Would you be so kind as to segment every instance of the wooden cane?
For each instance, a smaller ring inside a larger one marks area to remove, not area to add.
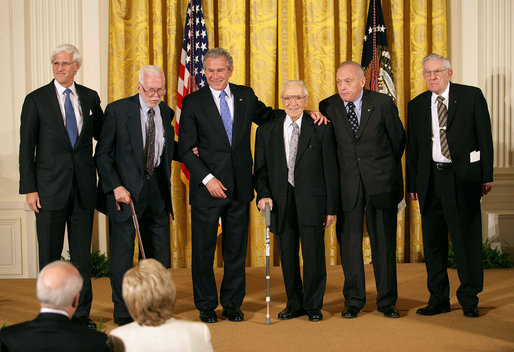
[[[137,237],[138,238],[139,250],[141,254],[142,259],[146,259],[141,236],[140,234],[138,221],[134,206],[132,199],[131,198],[130,202],[132,217]]]

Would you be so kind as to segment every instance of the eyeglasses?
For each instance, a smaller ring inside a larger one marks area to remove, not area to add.
[[[58,67],[62,66],[66,68],[75,63],[73,62],[53,62],[52,65],[57,68]]]
[[[147,96],[152,96],[156,94],[159,96],[163,96],[166,92],[166,89],[164,88],[153,89],[155,88],[145,89],[142,84],[140,84],[142,89]]]
[[[430,77],[433,73],[435,76],[439,76],[442,72],[449,70],[447,69],[439,69],[435,70],[425,70],[424,69],[423,74],[425,77]]]
[[[284,104],[289,104],[294,100],[297,104],[301,103],[306,96],[281,96],[282,100],[286,103]]]

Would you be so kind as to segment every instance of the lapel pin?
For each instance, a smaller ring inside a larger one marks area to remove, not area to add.
[[[242,102],[244,100],[241,98],[239,98],[239,101]]]

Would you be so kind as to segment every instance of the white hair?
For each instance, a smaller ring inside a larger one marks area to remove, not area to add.
[[[165,76],[163,71],[159,66],[155,65],[147,65],[140,68],[139,73],[139,83],[143,84],[143,79],[146,74],[154,76],[162,76],[165,83]]]
[[[76,64],[81,65],[82,61],[81,55],[80,52],[74,45],[70,44],[62,44],[58,46],[52,51],[51,58],[51,63],[53,63],[54,59],[55,56],[59,53],[63,51],[67,53],[68,54],[73,54],[73,62],[78,63]]]
[[[70,263],[62,261],[54,261],[43,268],[40,273],[37,283],[37,297],[41,304],[59,308],[64,308],[71,305],[77,294],[82,289],[83,279],[76,268]]]
[[[308,97],[308,90],[306,85],[304,81],[302,80],[289,80],[285,82],[282,89],[281,95],[283,95],[284,92],[287,86],[291,84],[300,84],[303,88],[305,98],[306,97]]]
[[[427,61],[438,60],[442,60],[442,62],[444,69],[450,70],[451,69],[451,65],[450,62],[447,58],[442,55],[440,55],[435,53],[431,53],[422,59],[422,67],[424,70],[424,66]]]

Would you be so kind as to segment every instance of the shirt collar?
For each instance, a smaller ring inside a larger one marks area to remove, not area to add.
[[[290,127],[293,122],[290,116],[286,114],[286,117],[285,122],[287,127]],[[303,116],[303,112],[302,115],[295,121],[294,121],[300,128],[302,120]]]
[[[59,95],[62,95],[67,88],[63,86],[54,79],[54,84],[56,88]],[[74,95],[76,95],[76,89],[74,81],[73,83],[69,88]]]
[[[211,93],[215,98],[219,99],[219,97],[222,91],[220,90],[216,90],[209,86]],[[227,84],[227,85],[224,90],[227,96],[227,97],[231,97],[232,95],[231,96],[230,84]]]
[[[139,98],[140,106],[145,115],[148,115],[148,110],[149,112],[150,108],[144,101],[141,95],[142,94],[139,94]],[[154,107],[153,108],[155,112],[156,114],[158,110],[159,111],[159,104]]]
[[[440,96],[444,97],[444,99],[443,103],[448,106],[449,98],[449,96],[450,82],[449,82],[445,90]],[[431,103],[434,104],[435,104],[439,95],[433,92],[432,91],[431,99]]]
[[[356,108],[360,107],[361,103],[362,105],[362,100],[364,89],[363,89],[360,94],[353,102]],[[349,102],[343,102],[346,108]]]
[[[50,313],[63,315],[69,318],[70,318],[67,312],[59,309],[50,308],[46,307],[42,307],[40,310],[40,313]]]

